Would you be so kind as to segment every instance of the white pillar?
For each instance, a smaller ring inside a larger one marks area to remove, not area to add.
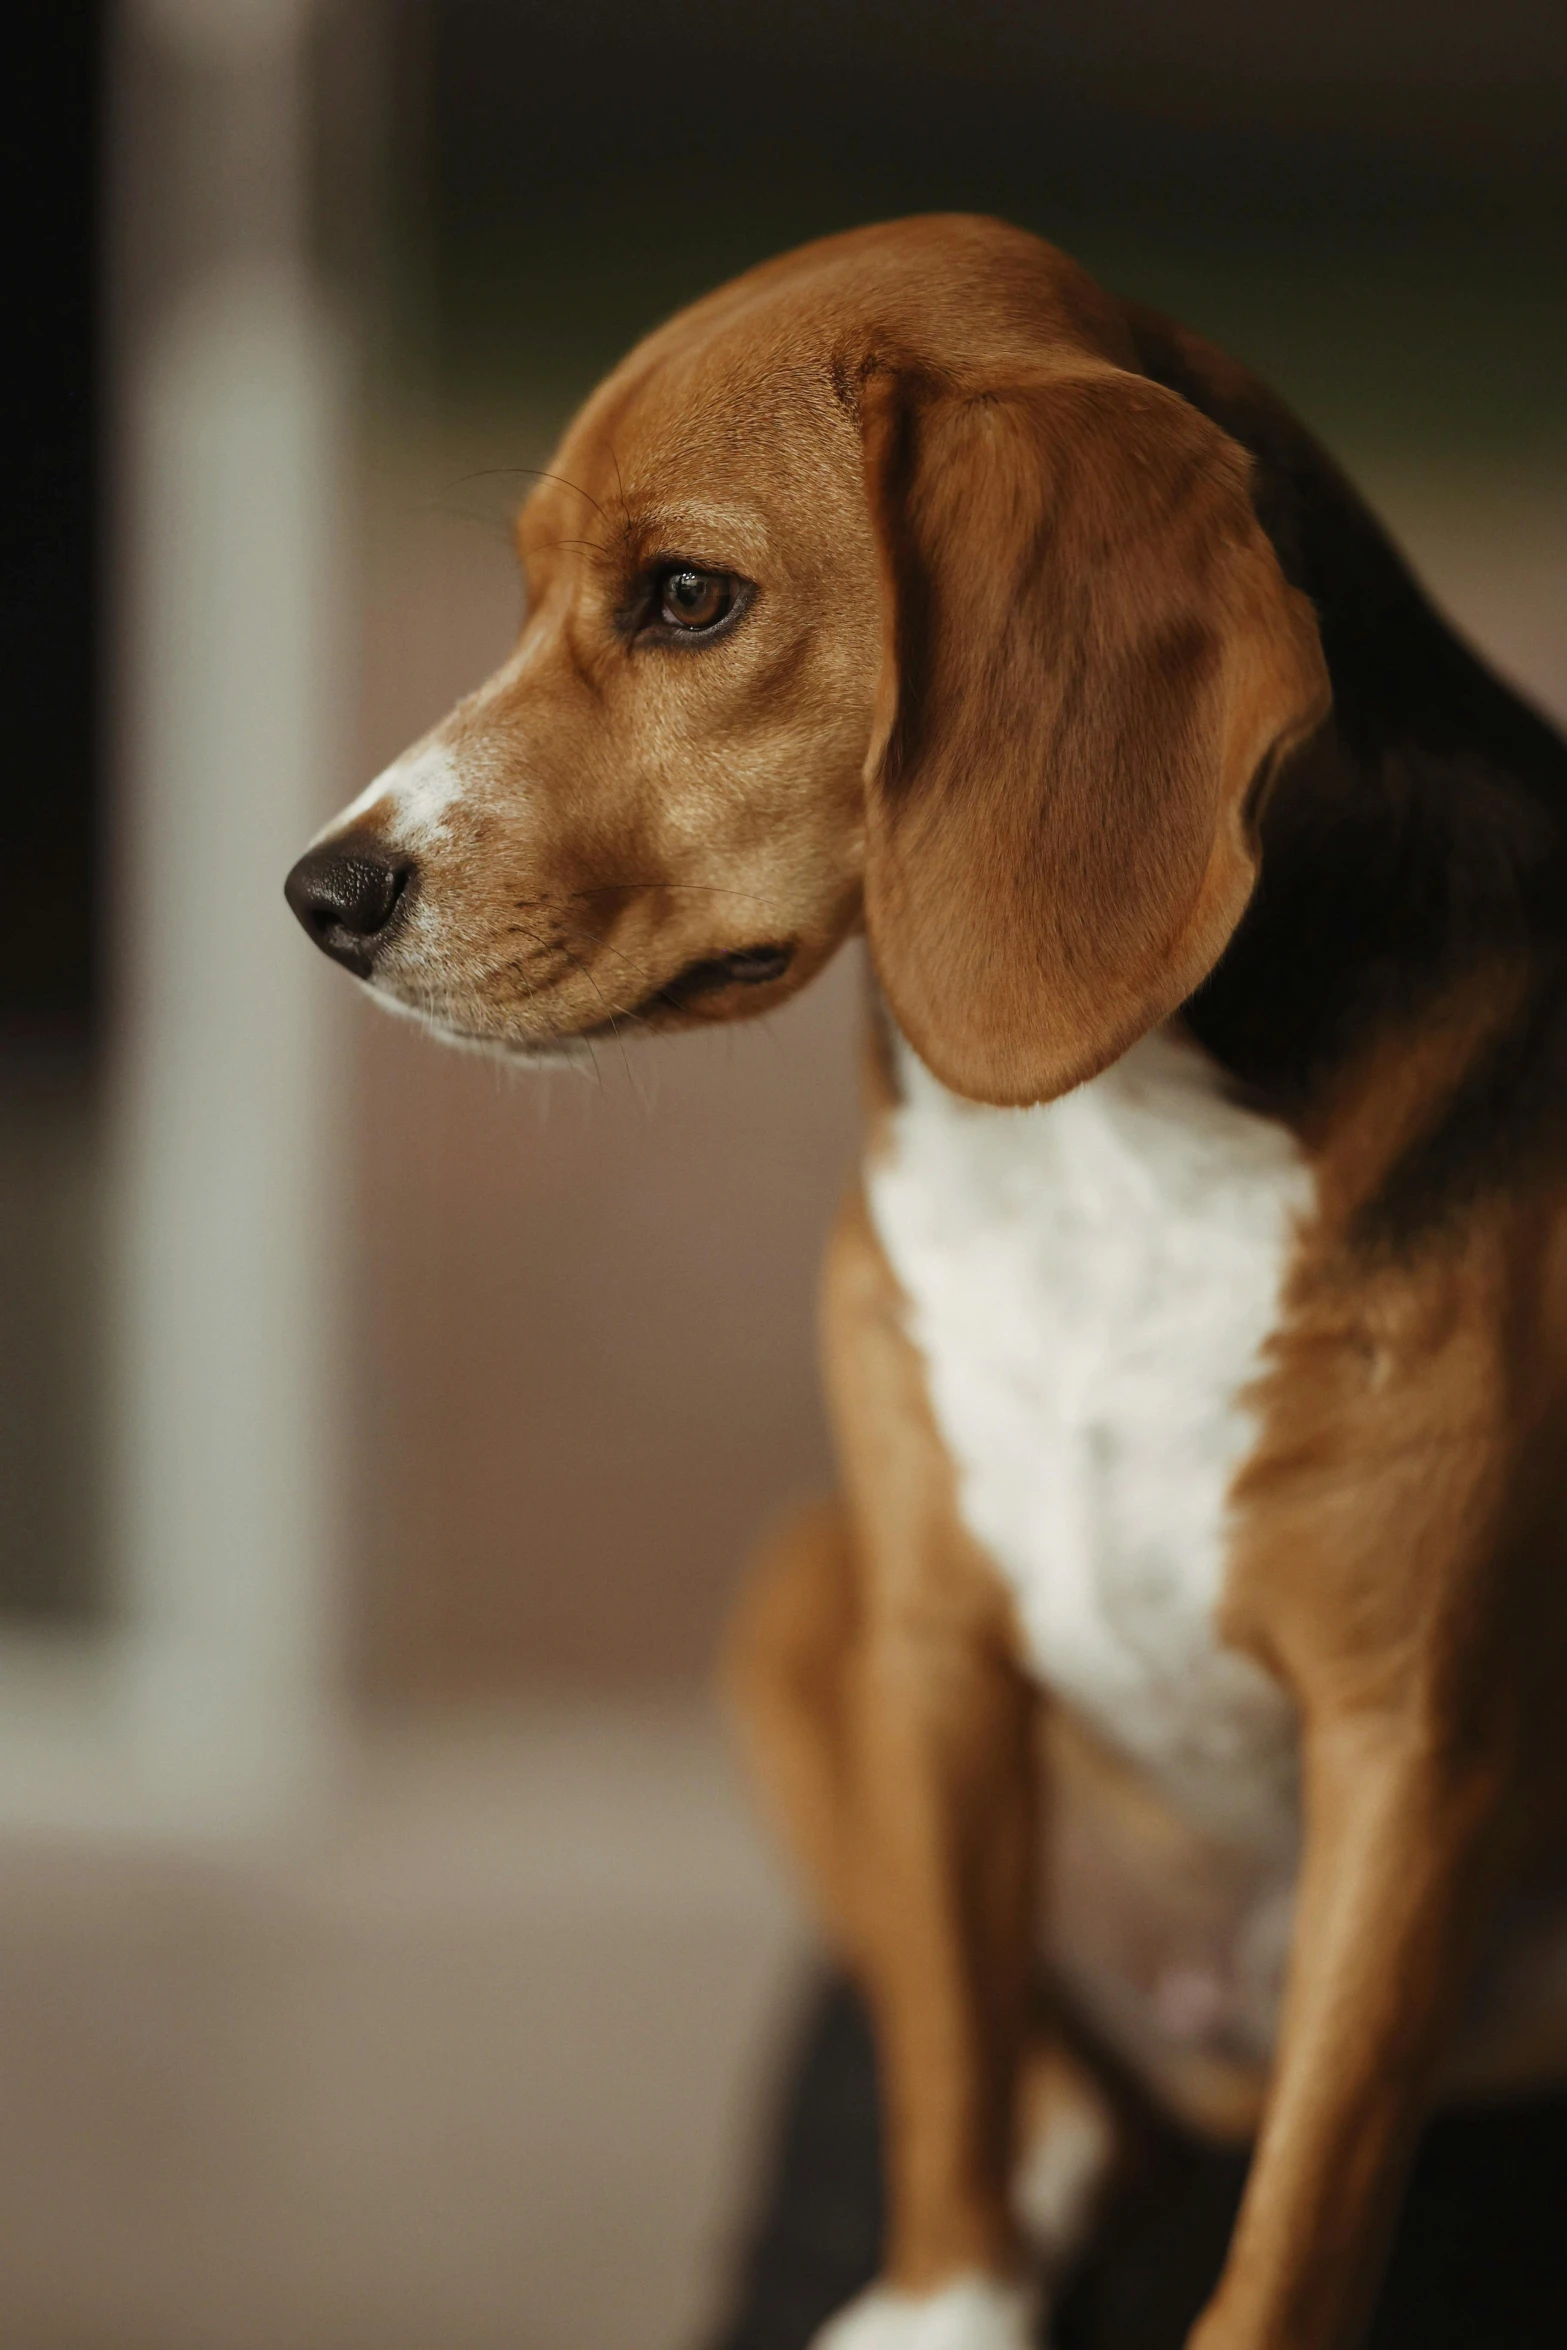
[[[123,1635],[119,1687],[130,1767],[159,1807],[218,1813],[271,1801],[312,1777],[339,1707],[339,1109],[326,989],[280,894],[287,867],[337,799],[354,642],[344,614],[345,357],[302,246],[305,0],[135,0],[128,27],[172,92],[171,134],[186,160],[152,157],[179,244],[196,251],[123,334],[121,640],[124,703],[115,846],[114,1278],[109,1532]]]

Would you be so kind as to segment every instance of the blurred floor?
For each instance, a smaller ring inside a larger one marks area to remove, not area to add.
[[[343,1795],[266,1845],[203,1851],[0,1848],[0,2338],[9,2350],[628,2350],[676,2350],[709,2321],[752,2162],[753,2107],[782,2021],[797,2000],[804,1946],[794,1912],[754,1837],[709,1717],[693,1708],[652,1704],[534,1709],[489,1728],[385,1730],[361,1752]]]

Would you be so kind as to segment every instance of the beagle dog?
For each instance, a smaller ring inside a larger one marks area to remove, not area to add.
[[[530,614],[508,662],[332,824],[289,877],[292,905],[327,954],[431,1029],[527,1061],[562,1057],[601,1033],[707,1025],[776,1007],[861,930],[873,975],[866,1153],[825,1272],[825,1355],[843,1489],[773,1546],[734,1632],[729,1673],[766,1790],[874,2018],[891,2209],[883,2280],[826,2325],[818,2350],[1021,2350],[1114,2162],[1126,2083],[1199,2132],[1256,2138],[1247,2191],[1199,2350],[1323,2350],[1352,2342],[1369,2312],[1415,2139],[1434,2100],[1507,2094],[1567,2073],[1567,747],[1454,636],[1335,466],[1267,389],[1195,334],[1103,292],[1058,250],[993,220],[937,216],[836,236],[749,272],[649,336],[593,395],[519,518]]]

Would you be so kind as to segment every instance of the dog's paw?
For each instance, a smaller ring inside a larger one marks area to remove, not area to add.
[[[960,2277],[928,2294],[907,2293],[885,2286],[872,2287],[847,2305],[814,2336],[810,2350],[1035,2350],[1039,2309],[1037,2294],[1027,2284],[977,2275]]]
[[[1027,2084],[1026,2129],[1012,2181],[1012,2208],[1023,2239],[1052,2281],[1067,2269],[1092,2231],[1117,2155],[1116,2122],[1106,2096],[1086,2069],[1054,2046],[1037,2056]]]

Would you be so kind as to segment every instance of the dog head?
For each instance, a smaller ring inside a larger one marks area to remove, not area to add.
[[[1325,675],[1310,607],[1286,585],[1252,508],[1246,455],[1202,414],[1137,372],[1118,306],[1052,247],[994,222],[938,217],[834,238],[756,270],[686,311],[638,347],[588,402],[518,521],[529,613],[512,658],[332,824],[290,875],[289,899],[321,945],[377,990],[447,1033],[527,1057],[619,1027],[687,1027],[769,1008],[803,985],[862,922],[892,1014],[926,1063],[955,1090],[996,1103],[1046,1099],[1100,1070],[1190,994],[1220,955],[1256,879],[1256,802],[1270,771],[1326,711]]]

